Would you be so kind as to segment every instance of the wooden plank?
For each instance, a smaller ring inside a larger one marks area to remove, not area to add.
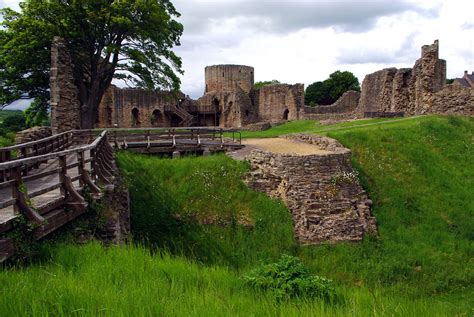
[[[14,241],[12,238],[2,238],[4,239],[0,239],[0,263],[3,262],[12,256],[16,251],[16,249]]]
[[[73,220],[79,216],[86,212],[87,208],[80,210],[73,210],[75,209],[67,210],[61,209],[54,211],[46,216],[46,223],[35,229],[33,235],[36,240],[38,240],[42,238]]]
[[[49,176],[57,174],[62,170],[60,168],[56,168],[52,170],[49,170],[35,174],[29,176],[23,177],[23,181],[26,182],[35,180],[43,178]]]
[[[12,198],[6,201],[1,202],[0,205],[0,209],[1,209],[14,205],[16,201],[16,199]]]
[[[57,184],[50,185],[41,189],[34,191],[28,194],[29,198],[33,198],[39,196],[56,189],[61,187],[61,183],[57,183]]]

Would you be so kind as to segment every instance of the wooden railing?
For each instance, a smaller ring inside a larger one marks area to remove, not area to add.
[[[38,140],[34,141],[11,146],[7,147],[0,148],[0,163],[41,155],[56,152],[63,150],[67,148],[73,144],[73,137],[74,131],[69,131],[55,135]]]
[[[102,195],[99,186],[110,186],[113,182],[115,166],[112,148],[109,143],[106,131],[103,131],[92,143],[72,149],[9,161],[0,164],[0,170],[4,178],[0,185],[0,208],[4,213],[9,212],[12,216],[0,223],[0,252],[9,249],[7,243],[12,243],[9,239],[1,237],[12,228],[12,223],[18,215],[23,215],[26,219],[35,224],[34,237],[38,239],[55,230],[86,211],[87,204],[82,194],[83,190],[87,188],[93,198],[98,198]],[[27,176],[28,167],[42,165],[35,173]],[[12,254],[3,254],[4,258]],[[0,262],[2,259],[2,254],[0,254]]]
[[[155,153],[167,151],[172,151],[173,155],[180,151],[204,151],[212,149],[222,151],[225,147],[232,148],[239,147],[241,143],[240,131],[229,129],[201,127],[191,128],[156,128],[93,130],[75,130],[44,139],[1,149],[0,153],[4,153],[5,161],[0,163],[0,263],[15,252],[14,240],[6,236],[12,230],[14,221],[21,215],[34,225],[33,238],[39,239],[56,230],[86,211],[87,203],[84,197],[85,189],[93,199],[98,199],[103,195],[100,187],[111,188],[114,181],[115,165],[113,149],[144,149],[148,154],[150,149],[156,149]],[[13,151],[17,151],[16,156],[12,155]],[[76,147],[65,149],[74,145]]]

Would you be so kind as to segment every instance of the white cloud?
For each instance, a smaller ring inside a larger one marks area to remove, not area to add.
[[[420,55],[421,45],[432,44],[435,39],[440,39],[440,57],[447,60],[449,77],[460,77],[465,69],[474,70],[474,29],[471,15],[474,10],[474,1],[433,1],[361,0],[351,1],[347,0],[325,1],[303,0],[296,1],[284,0],[174,0],[175,6],[182,15],[180,19],[185,28],[180,47],[176,48],[178,55],[182,57],[185,73],[181,90],[195,98],[202,95],[204,88],[204,66],[223,63],[243,64],[255,67],[256,80],[278,79],[283,82],[293,83],[300,82],[307,85],[318,80],[324,80],[329,74],[338,69],[351,71],[362,80],[366,74],[387,67],[411,67]],[[16,0],[0,0],[8,5],[18,5]]]

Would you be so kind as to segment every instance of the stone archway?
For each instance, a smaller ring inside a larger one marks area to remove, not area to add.
[[[283,120],[288,120],[289,112],[289,111],[290,110],[286,109],[283,114]]]
[[[155,109],[152,113],[151,121],[152,125],[157,127],[158,125],[159,127],[163,120],[163,117],[161,111],[159,109]]]
[[[212,102],[212,106],[215,114],[214,117],[214,124],[215,126],[219,126],[220,124],[221,111],[220,107],[220,103],[218,99],[216,98],[214,98]]]
[[[140,119],[140,114],[139,109],[135,107],[135,108],[132,109],[132,126],[139,126],[141,124]]]

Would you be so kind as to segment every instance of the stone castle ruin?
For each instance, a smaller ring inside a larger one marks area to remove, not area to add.
[[[304,84],[274,84],[258,89],[254,89],[254,67],[239,65],[214,65],[205,68],[205,94],[196,101],[182,93],[174,94],[167,91],[149,91],[133,88],[119,88],[112,85],[107,91],[100,104],[96,124],[98,128],[121,127],[119,128],[197,126],[242,127],[260,122],[277,122],[285,120],[310,119],[320,120],[329,119],[348,119],[361,118],[374,113],[382,116],[392,113],[411,115],[451,113],[455,114],[474,115],[474,72],[471,76],[466,72],[464,77],[449,85],[446,84],[446,61],[439,58],[439,44],[437,40],[431,45],[424,45],[421,50],[421,58],[416,61],[413,68],[387,68],[368,75],[363,80],[361,93],[348,90],[334,105],[311,107],[304,105]],[[52,123],[53,133],[80,127],[80,111],[77,99],[77,89],[74,85],[71,62],[64,40],[56,36],[52,48],[51,88]]]
[[[95,127],[100,128],[135,128],[199,126],[240,127],[262,121],[274,122],[291,119],[299,119],[300,110],[304,105],[304,85],[277,84],[258,89],[254,89],[254,67],[239,65],[217,65],[205,67],[205,91],[203,96],[196,101],[181,93],[174,93],[167,91],[150,91],[133,88],[121,88],[111,85],[102,98],[99,108]],[[52,123],[54,133],[80,128],[80,108],[78,100],[78,94],[72,75],[72,63],[63,39],[55,37],[52,47],[51,89]]]

